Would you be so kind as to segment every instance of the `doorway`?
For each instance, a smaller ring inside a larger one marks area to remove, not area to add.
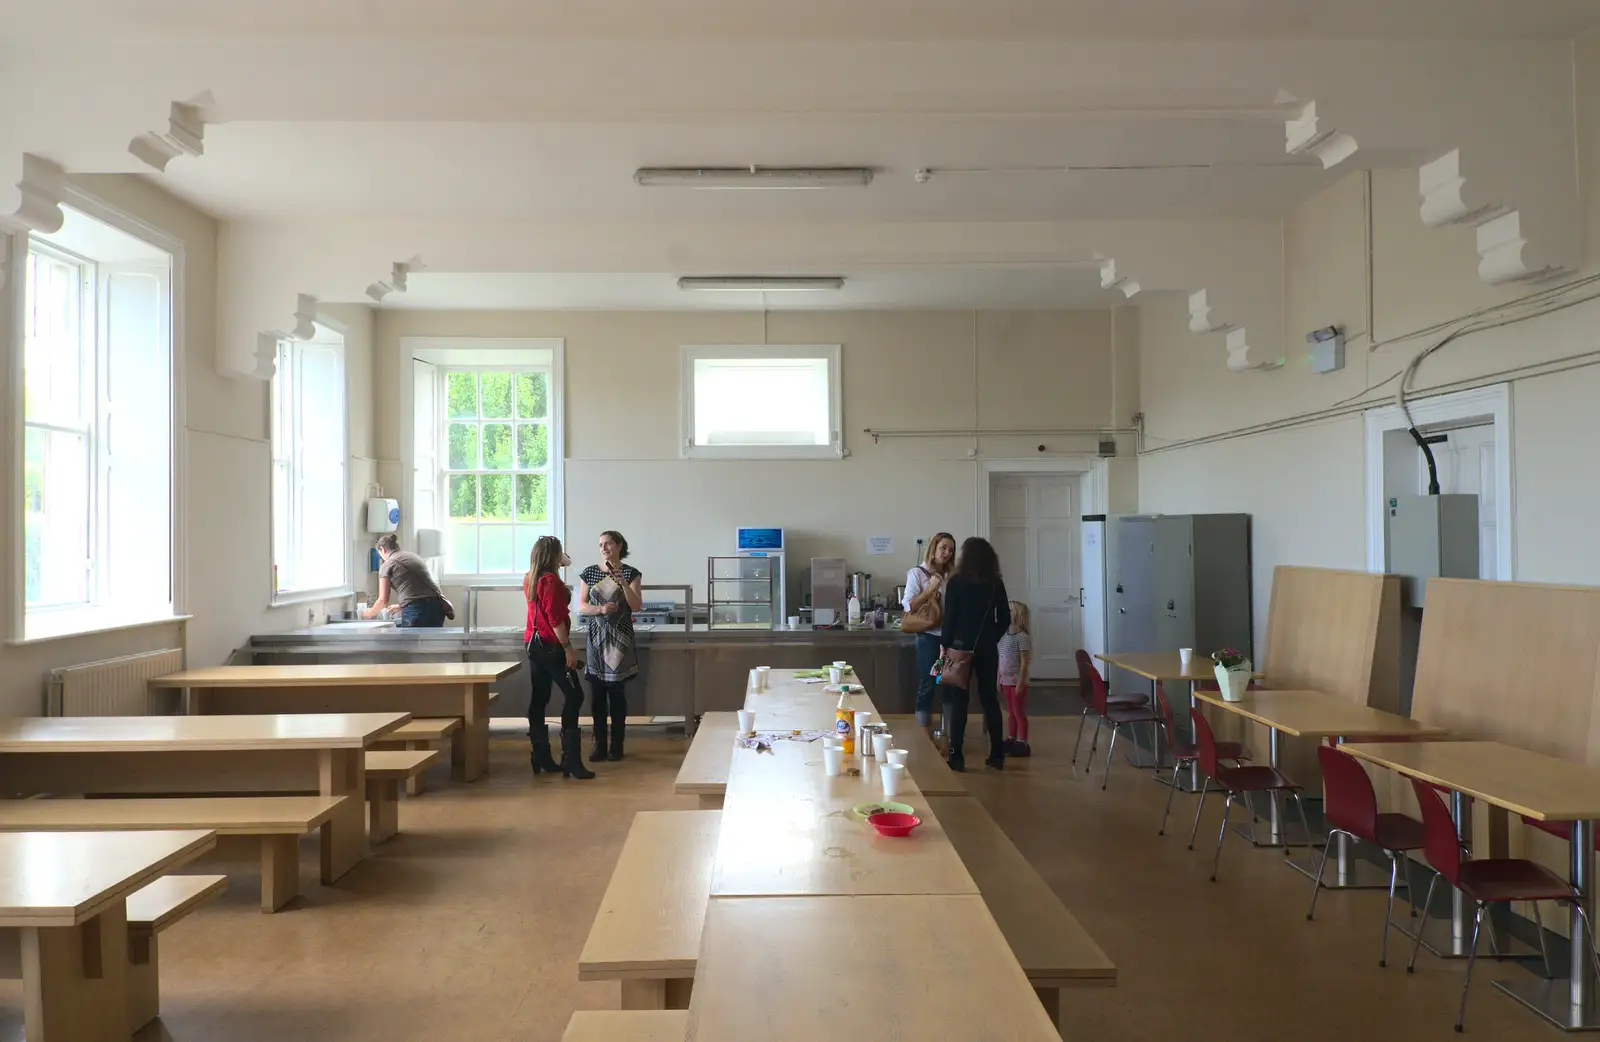
[[[1059,679],[1076,676],[1075,650],[1082,645],[1082,619],[1079,551],[1081,516],[1078,501],[1079,476],[1064,473],[994,474],[989,483],[989,537],[996,550],[1011,598],[1029,606],[1033,650],[1030,673],[1035,679]]]

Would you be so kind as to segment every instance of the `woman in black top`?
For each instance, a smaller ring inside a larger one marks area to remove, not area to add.
[[[1004,767],[1004,736],[997,689],[998,658],[997,645],[1010,626],[1009,599],[1000,572],[997,554],[989,542],[976,536],[963,542],[952,577],[947,580],[941,629],[945,648],[972,652],[971,686],[977,690],[990,740],[990,753],[985,765],[998,770]],[[971,690],[940,683],[949,725],[948,764],[953,771],[964,771],[963,745]]]

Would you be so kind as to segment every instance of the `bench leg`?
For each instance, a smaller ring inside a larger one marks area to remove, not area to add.
[[[272,913],[282,908],[299,894],[299,848],[297,836],[270,835],[262,837],[261,878],[261,906],[263,913]],[[326,834],[322,844],[327,845]]]
[[[424,772],[420,772],[406,780],[405,789],[407,795],[413,797],[422,795],[425,791]],[[431,743],[420,741],[406,742],[406,748],[413,751],[431,748]]]
[[[724,795],[713,795],[703,794],[698,797],[698,806],[700,810],[722,810],[724,806]]]
[[[397,779],[377,779],[369,777],[367,781],[367,799],[369,810],[369,839],[375,844],[384,842],[398,832],[399,783]]]
[[[665,1008],[669,1010],[688,1010],[690,1006],[690,1000],[692,996],[693,978],[674,978],[665,981]]]
[[[624,979],[620,982],[620,999],[619,1008],[623,1010],[662,1010],[668,1008],[666,990],[667,981],[658,979]]]
[[[1036,993],[1052,1023],[1060,1031],[1060,1014],[1059,989],[1054,987],[1048,988],[1035,988]]]
[[[152,933],[129,938],[129,953],[126,983],[128,996],[129,1032],[134,1033],[158,1017],[160,1012],[158,941]]]

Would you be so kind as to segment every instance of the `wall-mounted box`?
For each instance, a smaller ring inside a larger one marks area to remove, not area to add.
[[[1390,499],[1387,512],[1389,559],[1387,571],[1402,577],[1403,595],[1408,606],[1423,608],[1427,580],[1435,577],[1475,579],[1479,577],[1479,537],[1478,496],[1453,494],[1432,496],[1403,496]]]

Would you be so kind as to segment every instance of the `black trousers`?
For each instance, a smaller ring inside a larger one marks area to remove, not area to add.
[[[598,733],[604,732],[608,716],[612,728],[619,730],[624,727],[628,709],[624,681],[605,682],[591,675],[588,679],[591,692],[591,716],[593,725]]]
[[[990,757],[1002,756],[1004,752],[1004,733],[998,693],[998,656],[996,645],[987,645],[975,650],[972,658],[971,689],[975,690],[981,705],[990,741]],[[971,692],[941,683],[938,688],[942,695],[949,724],[949,749],[952,754],[962,754]]]
[[[530,735],[547,733],[544,721],[553,685],[562,691],[561,725],[563,730],[578,729],[583,693],[575,672],[566,667],[563,650],[558,646],[542,646],[535,640],[527,646],[532,684],[532,695],[528,712]]]

